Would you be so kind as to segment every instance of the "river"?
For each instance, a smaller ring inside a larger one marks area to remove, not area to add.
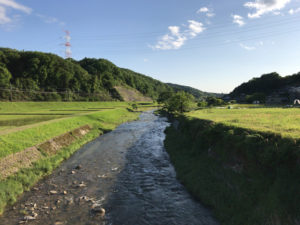
[[[198,202],[194,200],[181,184],[176,179],[176,173],[163,146],[163,141],[165,137],[164,130],[169,124],[165,118],[159,117],[150,112],[143,112],[139,120],[123,124],[113,131],[103,135],[84,146],[66,161],[49,176],[37,183],[31,191],[25,192],[14,206],[9,207],[0,219],[0,224],[6,225],[23,223],[30,224],[53,225],[61,225],[65,224],[80,225],[84,224],[89,225],[99,224],[114,225],[213,225],[218,224],[209,211]],[[100,215],[94,209],[100,206],[105,209],[105,216]]]

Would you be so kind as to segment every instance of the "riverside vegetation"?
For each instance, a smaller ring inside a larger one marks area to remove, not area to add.
[[[14,203],[19,195],[24,191],[29,189],[40,179],[46,175],[50,174],[61,162],[69,157],[84,144],[90,141],[105,132],[112,130],[118,125],[127,121],[138,119],[139,112],[133,109],[134,108],[139,110],[148,109],[151,104],[138,103],[134,104],[125,102],[68,102],[61,103],[53,102],[2,102],[0,105],[1,121],[5,121],[9,119],[11,122],[10,126],[4,126],[0,131],[0,141],[1,145],[0,154],[0,162],[10,156],[14,154],[22,153],[24,149],[34,146],[38,146],[36,152],[42,157],[38,157],[36,161],[32,162],[29,167],[21,168],[16,172],[5,178],[0,173],[0,214],[2,213],[6,205]],[[65,146],[54,154],[48,154],[39,144],[64,133],[67,133],[74,141]],[[83,126],[88,126],[89,132],[80,137],[71,131]],[[33,116],[38,116],[39,120],[35,120]],[[49,115],[54,117],[49,121]],[[42,122],[44,116],[46,117],[46,121]],[[33,118],[28,120],[26,117]],[[7,117],[5,120],[1,117]],[[25,122],[26,126],[20,120]],[[56,118],[58,113],[59,119]],[[149,106],[146,108],[142,107]]]
[[[213,209],[215,214],[222,224],[234,225],[291,224],[300,224],[300,208],[299,204],[300,198],[300,166],[299,109],[265,108],[255,108],[225,109],[210,108],[190,112],[183,115],[175,116],[174,125],[166,129],[165,146],[177,171],[177,176],[192,194],[202,202]]]

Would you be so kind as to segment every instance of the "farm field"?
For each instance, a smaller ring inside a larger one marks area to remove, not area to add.
[[[17,197],[25,190],[29,190],[31,186],[44,176],[51,173],[61,162],[69,157],[84,144],[94,139],[105,132],[112,130],[121,123],[134,120],[138,118],[140,111],[133,110],[130,102],[17,102],[0,102],[0,168],[4,169],[0,171],[0,215],[6,205],[14,203]],[[61,135],[66,135],[73,140],[70,144],[65,146],[62,141],[63,148],[59,151],[53,154],[49,154],[43,151],[42,146],[35,150],[30,150],[31,146],[36,146]],[[90,130],[78,139],[75,133],[69,133],[77,129],[83,128]],[[139,110],[151,110],[151,103],[137,103]],[[24,165],[15,161],[21,157],[25,157]],[[16,172],[5,174],[9,166]]]
[[[255,130],[267,132],[280,133],[283,137],[300,138],[300,108],[246,108],[242,108],[242,105],[239,105],[239,108],[235,107],[233,109],[221,108],[213,108],[198,110],[187,113],[188,116],[194,117],[202,119],[211,120],[215,122],[219,122],[224,124]]]
[[[89,114],[101,111],[110,110],[117,108],[121,108],[128,107],[130,103],[124,102],[0,102],[0,135],[8,133],[15,130],[13,128],[39,123],[45,121],[49,121],[62,118],[78,116],[78,115]]]
[[[36,102],[0,102],[0,141],[1,145],[0,154],[0,158],[1,158],[10,154],[18,152],[56,136],[60,135],[71,130],[87,124],[93,127],[103,128],[103,130],[113,129],[115,125],[125,122],[127,118],[136,117],[138,113],[129,113],[126,108],[132,103],[122,102]]]

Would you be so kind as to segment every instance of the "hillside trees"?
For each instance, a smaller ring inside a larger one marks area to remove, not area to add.
[[[251,95],[247,95],[245,100],[246,100],[247,103],[253,103],[255,101],[259,101],[261,103],[265,103],[266,97],[264,93],[255,93]]]
[[[243,94],[246,95],[253,95],[257,93],[258,93],[262,94],[266,96],[281,89],[283,89],[289,86],[299,86],[300,84],[300,73],[295,74],[290,76],[282,77],[277,73],[274,72],[269,74],[265,74],[258,78],[254,78],[240,85],[233,90],[229,95],[234,98],[239,96]]]
[[[10,83],[10,78],[11,80],[12,76],[5,66],[2,64],[0,64],[0,87],[8,87]]]
[[[169,83],[167,83],[168,85],[172,87],[175,92],[182,91],[184,91],[193,95],[195,99],[200,100],[200,101],[205,99],[205,98],[210,96],[215,97],[221,97],[224,95],[222,94],[212,93],[204,92],[194,88],[187,86],[175,84]]]
[[[123,100],[115,88],[115,86],[127,86],[136,89],[146,96],[156,99],[161,92],[172,90],[168,85],[152,78],[127,69],[119,68],[108,60],[102,59],[85,58],[79,61],[72,59],[64,59],[56,55],[47,53],[26,51],[21,51],[5,48],[0,48],[0,54],[1,86],[12,85],[14,92],[14,99],[27,100],[51,100],[55,99],[70,100]],[[2,99],[6,98],[0,97]]]
[[[157,102],[161,104],[166,103],[174,94],[174,92],[172,91],[165,91],[161,93],[160,94],[158,97]]]

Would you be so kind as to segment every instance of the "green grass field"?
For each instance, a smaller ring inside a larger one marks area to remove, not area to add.
[[[300,138],[300,108],[246,108],[246,105],[245,108],[235,108],[231,109],[223,108],[224,109],[217,108],[213,108],[198,110],[187,113],[188,116],[209,120],[226,124],[226,125],[230,125],[254,130],[271,132],[280,134],[284,137]],[[240,104],[239,107],[243,107]]]
[[[2,131],[16,127],[33,124],[40,122],[66,117],[72,117],[84,114],[116,108],[128,107],[128,103],[124,102],[0,102],[0,136]]]
[[[119,124],[137,119],[141,110],[150,110],[149,104],[144,106],[139,105],[138,111],[129,110],[131,103],[125,102],[12,102],[0,102],[0,160],[9,155],[15,153],[20,152],[29,147],[34,146],[55,137],[85,125],[89,125],[92,129],[89,133],[82,138],[77,140],[69,146],[64,148],[55,155],[51,156],[44,155],[41,159],[37,161],[29,168],[23,168],[13,175],[4,180],[0,180],[0,214],[2,213],[6,205],[14,203],[16,199],[23,191],[28,189],[44,176],[51,173],[61,162],[69,157],[84,144],[92,140],[107,131],[113,130]]]
[[[87,124],[100,129],[107,130],[113,129],[116,125],[126,121],[132,117],[136,117],[137,113],[129,113],[127,109],[131,103],[125,102],[11,102],[0,102],[0,142],[1,146],[0,153],[0,159],[12,153],[18,152],[35,145],[74,129]]]

